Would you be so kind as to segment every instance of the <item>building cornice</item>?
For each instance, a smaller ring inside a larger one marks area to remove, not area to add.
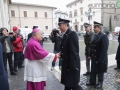
[[[62,11],[58,10],[54,12],[56,13],[54,14],[59,13],[68,15],[67,12]]]
[[[72,2],[70,2],[70,3],[65,6],[68,7],[72,5],[81,1],[82,0],[76,0]]]
[[[13,5],[18,5],[29,6],[42,7],[50,8],[57,9],[56,7],[49,6],[43,5],[33,4],[21,3],[11,2],[13,3],[9,3]]]

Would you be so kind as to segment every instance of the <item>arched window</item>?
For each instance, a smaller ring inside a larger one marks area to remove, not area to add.
[[[70,11],[69,14],[69,18],[72,18],[72,11]]]
[[[81,22],[83,22],[83,17],[81,17]]]
[[[89,9],[90,12],[92,12],[91,6]]]
[[[77,16],[77,10],[74,10],[74,17]]]
[[[76,24],[75,27],[76,32],[78,32],[78,26]]]
[[[81,6],[80,10],[80,14],[83,15],[83,8]]]

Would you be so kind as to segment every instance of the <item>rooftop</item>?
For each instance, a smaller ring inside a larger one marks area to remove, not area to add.
[[[81,1],[83,0],[73,0],[75,1],[68,3],[70,4],[65,5],[68,7],[72,5]]]
[[[11,2],[10,4],[16,5],[20,5],[29,6],[42,7],[51,8],[58,9],[55,7],[45,5],[33,4],[23,3]],[[10,0],[10,1],[11,1],[12,0]]]
[[[59,10],[57,10],[56,9],[55,14],[58,13],[67,14],[67,12]]]

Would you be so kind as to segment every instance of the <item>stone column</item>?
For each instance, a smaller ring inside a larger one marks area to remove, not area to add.
[[[7,15],[5,15],[4,2],[3,0],[0,0],[0,3],[1,15],[2,27],[6,27],[6,21],[5,16]]]
[[[8,12],[8,5],[7,0],[6,1],[5,3],[3,0],[0,0],[0,12],[1,16],[0,20],[2,24],[1,23],[1,27],[5,27],[8,28],[8,19],[9,21]]]
[[[2,27],[2,22],[1,11],[1,2],[0,4],[0,27]]]

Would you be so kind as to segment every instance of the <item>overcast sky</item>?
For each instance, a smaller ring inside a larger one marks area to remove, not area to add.
[[[12,0],[12,2],[16,2],[25,3],[31,3],[29,4],[33,3],[31,4],[37,4],[50,6],[54,6],[61,9],[61,10],[66,11],[67,11],[66,4],[70,3],[71,2],[75,0]]]

